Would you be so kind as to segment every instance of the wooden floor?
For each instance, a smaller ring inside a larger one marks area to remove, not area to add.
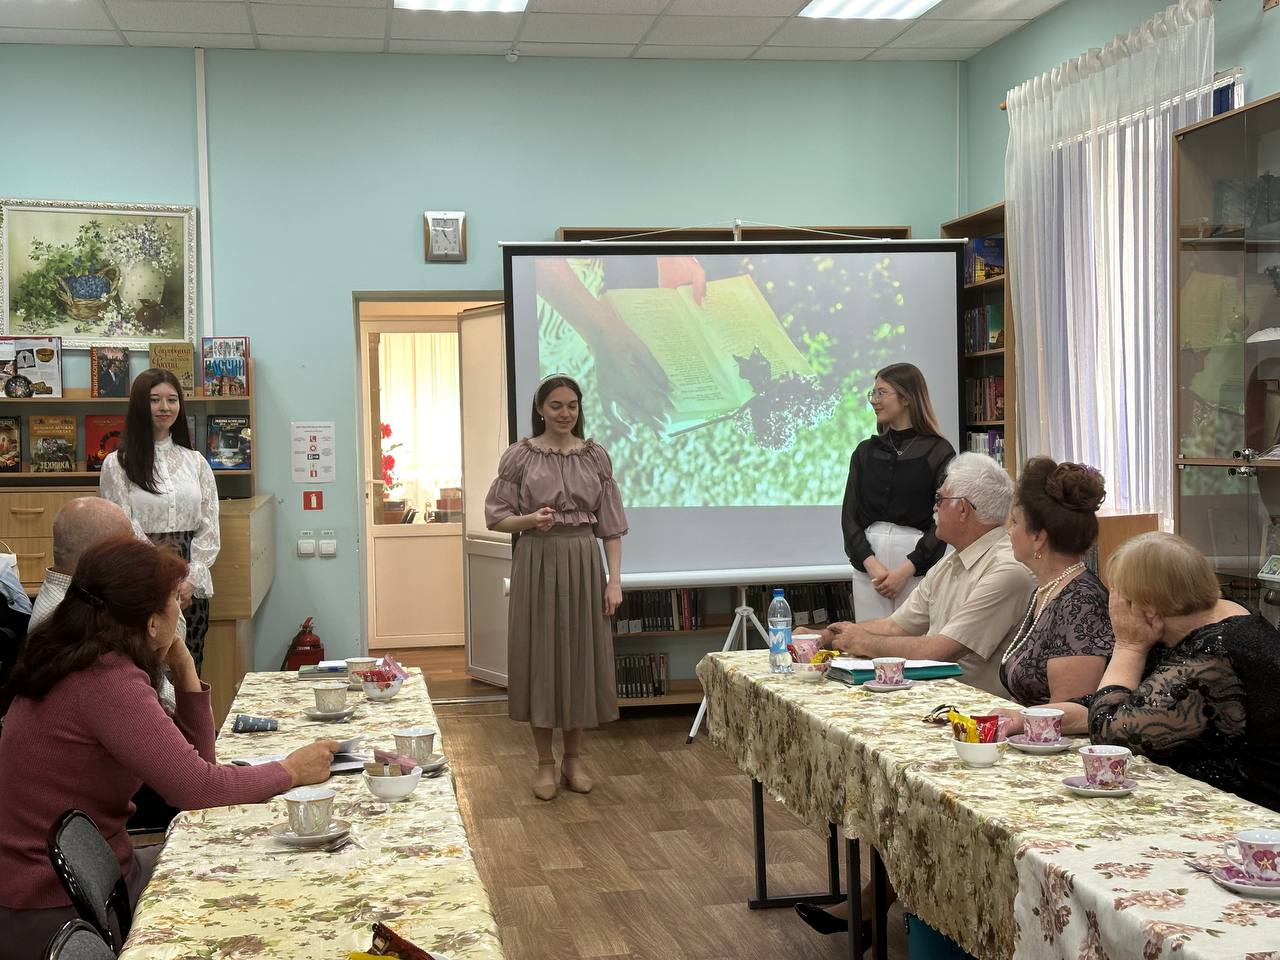
[[[551,803],[537,800],[529,790],[537,759],[526,726],[509,721],[503,703],[439,706],[437,716],[451,755],[461,809],[484,883],[494,907],[508,960],[688,960],[808,958],[835,960],[849,956],[846,936],[821,937],[803,924],[791,909],[751,911],[744,904],[754,885],[749,781],[702,734],[691,746],[684,743],[693,712],[669,709],[632,716],[587,733],[583,759],[597,786],[589,796],[562,791]],[[766,801],[770,891],[779,894],[823,889],[825,882],[825,842],[774,801]],[[890,912],[890,957],[906,960],[899,909]]]
[[[444,647],[429,647],[399,648],[371,651],[370,656],[380,656],[385,653],[392,653],[405,667],[420,667],[423,671],[433,703],[452,700],[485,699],[506,696],[505,689],[467,677],[465,670],[465,648],[461,646]]]

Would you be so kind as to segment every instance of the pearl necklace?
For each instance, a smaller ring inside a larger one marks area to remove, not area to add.
[[[1050,593],[1060,584],[1086,567],[1082,560],[1066,568],[1056,577],[1036,590],[1026,615],[1013,641],[1006,650],[1001,660],[1002,667],[1007,662],[1033,632],[1041,617],[1051,601],[1057,595]],[[1047,598],[1043,606],[1036,613],[1036,605],[1042,593]]]

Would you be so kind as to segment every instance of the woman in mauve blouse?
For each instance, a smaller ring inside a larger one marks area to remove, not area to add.
[[[584,436],[580,387],[572,378],[559,374],[544,379],[534,397],[531,436],[511,446],[504,454],[485,503],[487,527],[519,535],[513,550],[508,636],[508,688],[510,718],[530,723],[539,761],[532,792],[541,800],[551,800],[558,792],[552,741],[555,728],[563,730],[563,752],[559,784],[581,794],[593,788],[581,759],[582,731],[618,718],[610,618],[621,601],[621,539],[628,526],[605,448]],[[603,540],[608,569],[607,584],[596,538]]]

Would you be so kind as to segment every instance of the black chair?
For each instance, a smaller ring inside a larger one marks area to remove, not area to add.
[[[78,810],[72,809],[63,814],[52,827],[47,842],[47,850],[54,870],[80,917],[91,925],[114,952],[118,953],[127,937],[132,921],[132,910],[127,886],[114,853],[90,817]],[[110,917],[114,913],[117,929],[113,930]]]
[[[92,925],[82,920],[69,920],[54,936],[46,948],[43,960],[114,960],[115,956],[110,947],[99,935]]]

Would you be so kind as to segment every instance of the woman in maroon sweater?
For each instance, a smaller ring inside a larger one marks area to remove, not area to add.
[[[14,667],[7,692],[15,696],[0,737],[0,931],[0,960],[39,958],[56,929],[76,914],[49,863],[45,844],[50,827],[68,808],[79,808],[93,818],[117,856],[134,902],[147,882],[153,857],[138,858],[125,831],[133,795],[144,781],[172,805],[184,810],[264,801],[295,786],[325,781],[338,742],[324,739],[299,749],[280,762],[250,767],[216,764],[209,686],[201,682],[184,641],[174,639],[179,610],[178,589],[187,565],[173,553],[130,538],[101,543],[83,554],[63,601],[46,624],[32,634]],[[162,667],[169,666],[178,704],[171,718],[161,706],[156,690]]]

